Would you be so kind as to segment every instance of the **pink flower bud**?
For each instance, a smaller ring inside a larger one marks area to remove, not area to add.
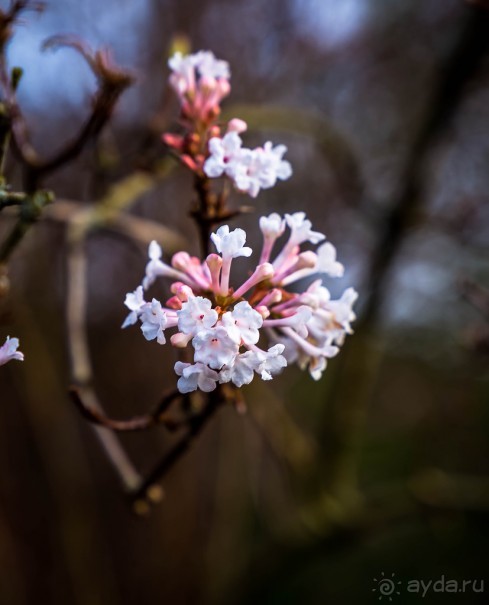
[[[196,163],[193,158],[186,154],[185,154],[180,157],[180,158],[183,164],[187,166],[190,170],[195,171],[197,171],[198,167]]]
[[[177,296],[173,296],[166,301],[166,306],[169,308],[173,309],[178,310],[182,308],[182,302]]]
[[[230,120],[227,127],[227,133],[231,132],[235,132],[239,134],[246,131],[248,127],[246,122],[244,120],[237,118],[233,118],[235,119]]]
[[[179,151],[183,151],[183,143],[184,141],[182,136],[169,133],[163,133],[162,138],[163,142],[167,145]]]
[[[270,315],[270,310],[265,306],[263,305],[259,305],[261,306],[255,307],[255,310],[264,318],[262,319],[267,319]]]
[[[180,332],[178,332],[171,336],[170,340],[172,345],[178,348],[185,348],[188,344],[189,342],[192,338],[192,334],[184,334]]]

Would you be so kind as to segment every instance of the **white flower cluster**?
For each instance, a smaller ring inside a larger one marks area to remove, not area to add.
[[[234,129],[226,133],[223,138],[217,137],[211,138],[209,142],[209,156],[205,162],[203,169],[208,177],[215,178],[224,175],[228,177],[239,191],[248,193],[251,197],[255,198],[261,189],[267,189],[273,187],[278,179],[285,180],[291,176],[292,170],[290,163],[282,159],[287,149],[284,145],[273,146],[271,142],[266,142],[264,146],[251,149],[242,147],[242,139]]]
[[[278,180],[286,180],[292,175],[292,169],[290,163],[282,158],[288,149],[283,145],[273,146],[272,142],[266,142],[263,146],[252,149],[244,148],[240,134],[247,130],[247,124],[238,118],[232,119],[228,124],[226,133],[221,137],[221,130],[215,120],[220,112],[220,101],[230,93],[230,71],[227,61],[218,60],[211,51],[202,51],[184,56],[177,52],[169,61],[169,66],[172,71],[169,80],[181,103],[183,121],[193,133],[194,141],[199,139],[199,153],[193,152],[192,158],[185,149],[185,139],[177,135],[164,134],[164,139],[168,145],[181,153],[182,160],[193,170],[203,170],[208,177],[213,178],[224,176],[230,179],[237,190],[244,192],[255,198],[261,189],[272,188]],[[204,155],[200,150],[205,147],[208,152]]]
[[[130,312],[122,327],[134,324],[139,320],[144,338],[166,344],[165,330],[172,328],[177,330],[169,340],[175,348],[193,347],[193,363],[176,362],[175,367],[179,389],[183,394],[198,389],[207,392],[214,390],[217,384],[231,382],[238,387],[249,384],[256,374],[269,381],[289,363],[297,361],[302,368],[308,368],[313,378],[318,379],[325,368],[327,359],[337,354],[346,334],[352,333],[351,322],[356,318],[351,308],[358,295],[352,288],[347,289],[339,300],[331,300],[329,292],[319,279],[302,292],[290,292],[286,286],[302,278],[321,272],[335,278],[343,275],[343,267],[336,259],[336,252],[331,243],[325,242],[315,251],[300,251],[301,245],[307,242],[317,244],[326,238],[323,234],[313,231],[304,213],[298,212],[284,217],[274,214],[260,219],[260,227],[265,239],[259,263],[248,279],[236,288],[230,286],[231,265],[235,258],[251,256],[252,250],[246,246],[246,233],[241,229],[230,230],[226,224],[210,236],[219,254],[212,253],[202,262],[182,251],[174,255],[170,266],[162,261],[162,250],[156,242],[151,242],[144,283],[126,297],[125,304]],[[144,291],[160,276],[170,278],[172,297],[163,305],[154,297],[150,303],[144,299]],[[290,231],[287,241],[271,263],[271,254],[277,240],[284,234],[287,226]],[[259,341],[266,336],[272,346],[259,346]]]
[[[12,360],[24,361],[24,354],[18,350],[19,345],[19,341],[17,338],[13,338],[7,337],[6,341],[0,348],[0,365],[3,365]]]

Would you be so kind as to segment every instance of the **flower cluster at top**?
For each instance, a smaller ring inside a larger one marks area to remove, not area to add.
[[[242,120],[237,118],[230,120],[223,134],[217,122],[221,100],[230,93],[230,71],[228,62],[216,59],[211,51],[202,51],[184,56],[177,52],[169,61],[169,66],[172,71],[169,82],[179,99],[181,107],[181,120],[186,130],[186,135],[164,134],[163,139],[179,156],[182,161],[195,172],[213,178],[224,176],[232,182],[236,189],[253,197],[257,196],[260,190],[273,187],[278,180],[288,179],[292,173],[291,164],[282,158],[288,149],[283,145],[273,146],[271,142],[266,142],[263,146],[252,149],[244,148],[240,134],[247,130],[247,124]]]
[[[344,268],[336,259],[336,250],[330,242],[324,242],[314,251],[300,249],[304,243],[320,244],[325,239],[324,235],[311,229],[312,225],[302,211],[282,217],[275,213],[260,219],[260,226],[263,236],[263,245],[258,264],[249,277],[238,286],[231,286],[231,268],[234,259],[251,256],[252,250],[246,246],[246,234],[240,227],[231,231],[226,224],[210,236],[217,252],[209,254],[204,262],[182,251],[172,256],[171,265],[163,263],[161,247],[154,240],[149,246],[149,257],[143,282],[135,291],[126,295],[125,304],[130,312],[123,324],[123,328],[140,321],[144,338],[166,344],[168,329],[177,329],[169,340],[174,347],[185,349],[192,354],[192,363],[179,361],[174,365],[180,392],[185,393],[200,389],[206,392],[214,390],[217,384],[231,382],[238,387],[249,384],[256,373],[268,381],[290,363],[297,362],[303,369],[307,368],[314,379],[320,378],[328,359],[336,355],[346,335],[352,332],[351,323],[355,318],[352,306],[358,296],[355,290],[349,287],[338,300],[331,300],[329,291],[318,278],[303,292],[292,291],[289,287],[300,279],[318,274],[334,277],[342,276]],[[144,293],[159,276],[171,279],[171,296],[164,305],[157,299],[145,300]],[[288,227],[288,236],[277,254],[272,254],[277,243]]]
[[[0,348],[0,365],[3,365],[12,360],[16,360],[23,361],[25,356],[18,350],[19,345],[19,341],[17,338],[13,338],[7,337],[6,341]]]

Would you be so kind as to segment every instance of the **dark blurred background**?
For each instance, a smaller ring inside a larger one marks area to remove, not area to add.
[[[489,303],[482,289],[489,287],[489,10],[458,0],[152,0],[49,0],[43,14],[25,13],[8,50],[9,65],[25,68],[18,96],[39,153],[49,155],[72,138],[89,113],[96,81],[79,55],[70,49],[40,53],[41,41],[56,33],[76,34],[94,47],[110,46],[116,62],[136,75],[136,84],[124,94],[102,136],[75,161],[42,181],[60,199],[91,207],[105,199],[112,185],[136,171],[150,171],[166,153],[158,132],[171,128],[179,110],[167,87],[167,57],[178,35],[189,41],[193,50],[208,49],[232,64],[232,94],[224,103],[225,115],[244,117],[251,126],[244,139],[249,147],[269,138],[287,144],[294,177],[257,197],[254,213],[239,220],[253,246],[258,246],[257,218],[264,213],[306,211],[317,230],[325,232],[347,268],[344,279],[328,284],[335,296],[351,284],[360,292],[358,330],[318,383],[293,367],[270,385],[256,381],[244,390],[250,411],[223,410],[164,481],[165,499],[144,516],[135,514],[89,425],[66,396],[70,378],[66,323],[67,255],[66,224],[48,214],[29,233],[10,260],[11,294],[0,301],[0,341],[8,334],[19,336],[27,361],[0,367],[0,604],[125,605],[153,603],[274,604],[373,603],[379,601],[378,579],[394,575],[399,588],[381,602],[415,603],[424,597],[406,590],[410,580],[486,580],[485,593],[428,591],[425,602],[470,604],[487,601],[489,516],[489,313]],[[109,413],[119,419],[147,411],[174,381],[170,354],[143,339],[137,329],[121,331],[124,295],[141,281],[146,250],[120,233],[101,228],[91,232],[87,242],[89,293],[87,317],[97,393]],[[188,239],[188,249],[198,252],[193,226],[186,213],[194,194],[185,170],[177,168],[145,190],[127,212],[161,223]],[[162,429],[122,436],[124,445],[142,472],[152,467],[172,440]],[[14,157],[9,157],[7,175],[15,187],[22,188],[21,171]],[[12,227],[12,217],[1,215],[0,238]]]

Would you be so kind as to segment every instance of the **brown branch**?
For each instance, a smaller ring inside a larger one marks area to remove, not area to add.
[[[69,250],[68,261],[68,280],[67,313],[68,338],[73,382],[79,385],[80,395],[87,406],[103,414],[103,409],[92,386],[93,373],[91,363],[86,328],[87,284],[85,246],[85,231],[74,222],[70,227],[68,235]],[[142,479],[130,460],[118,439],[113,432],[103,427],[94,426],[94,431],[112,464],[117,471],[126,490],[131,491],[137,488]]]
[[[148,493],[154,485],[162,479],[166,474],[182,457],[190,448],[210,420],[221,406],[229,400],[225,390],[219,385],[216,390],[208,394],[208,400],[202,411],[189,419],[188,423],[189,427],[186,433],[169,451],[149,474],[135,491],[131,494],[131,498],[134,503],[146,499]]]
[[[84,402],[79,389],[75,387],[70,387],[69,393],[74,403],[84,418],[94,424],[99,425],[114,431],[119,432],[139,431],[148,429],[159,425],[163,425],[172,431],[180,425],[171,417],[164,414],[172,403],[182,395],[178,391],[174,391],[163,397],[161,402],[152,413],[131,418],[127,420],[118,420],[110,418],[103,413],[98,409],[90,406]]]
[[[481,286],[475,282],[465,278],[460,281],[459,288],[462,295],[473,307],[479,311],[486,320],[489,320],[489,290]]]
[[[98,89],[93,100],[91,114],[76,136],[64,147],[52,157],[46,160],[41,160],[29,141],[26,125],[7,71],[5,58],[2,53],[0,60],[0,78],[6,94],[12,121],[13,147],[24,165],[25,189],[29,192],[36,189],[39,181],[42,177],[75,159],[89,143],[96,139],[111,116],[114,108],[120,96],[133,82],[133,77],[127,72],[122,70],[114,65],[107,49],[93,51],[84,43],[76,38],[65,36],[55,36],[45,42],[44,49],[57,49],[63,47],[72,48],[82,55],[98,80]]]
[[[15,225],[10,233],[0,247],[0,264],[6,264],[14,250],[22,240],[32,225],[37,222],[44,208],[53,201],[54,197],[49,191],[38,191],[30,195],[26,195],[24,200],[21,199],[22,194],[19,194],[11,199],[11,203],[8,203],[8,192],[5,197],[5,205],[20,204],[20,215]]]

